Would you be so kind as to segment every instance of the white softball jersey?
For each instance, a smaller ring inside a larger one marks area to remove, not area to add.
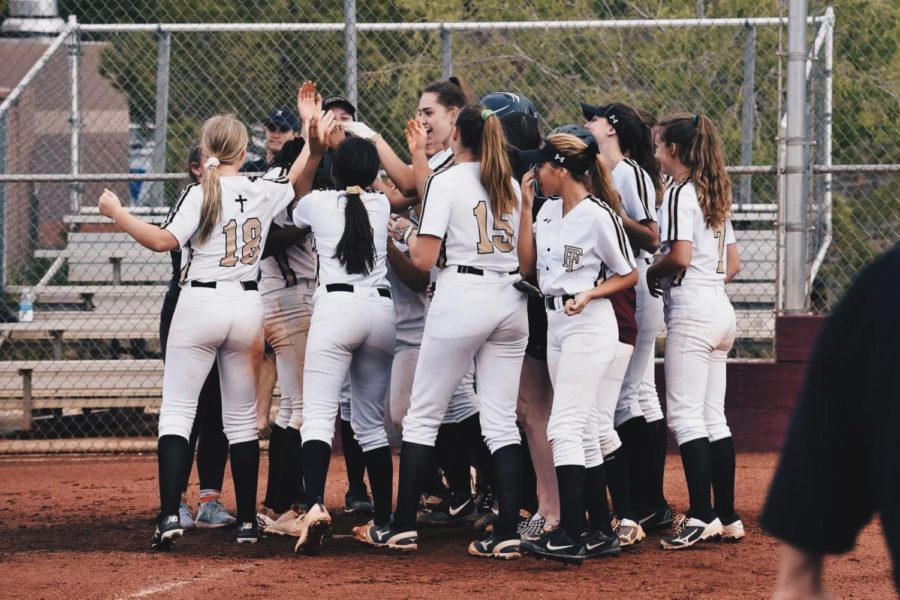
[[[657,221],[655,203],[656,193],[652,179],[648,173],[639,166],[637,162],[626,157],[614,167],[611,174],[614,186],[620,195],[623,209],[630,218],[640,223]],[[642,249],[637,251],[636,258],[641,259],[651,258],[652,254]]]
[[[260,272],[259,289],[261,296],[276,290],[296,286],[300,280],[315,280],[316,262],[313,237],[310,233],[302,241],[283,250],[274,253],[260,262]],[[274,216],[273,224],[279,228],[292,225],[292,219],[289,209],[281,211]],[[276,180],[287,175],[287,169],[279,167],[271,169],[264,175],[263,179]]]
[[[428,160],[428,166],[433,172],[437,172],[446,168],[452,165],[454,160],[454,154],[451,148],[448,147],[432,155]]]
[[[187,186],[162,227],[173,234],[183,249],[182,283],[193,281],[256,281],[264,242],[276,214],[285,210],[294,198],[293,186],[286,177],[273,181],[240,175],[221,177],[222,211],[219,224],[205,244],[199,244],[197,230],[199,226],[203,199],[202,187],[198,184]]]
[[[661,251],[664,255],[670,253],[672,241],[686,241],[692,243],[692,257],[688,268],[671,279],[670,286],[715,285],[724,285],[727,269],[727,258],[726,245],[735,243],[735,235],[729,219],[715,229],[710,228],[699,204],[695,187],[690,180],[672,185],[666,192],[661,206],[658,212],[660,225]]]
[[[538,277],[541,291],[548,296],[559,296],[567,294],[576,294],[595,287],[598,281],[603,281],[611,274],[627,275],[635,268],[633,256],[620,218],[610,206],[593,196],[589,196],[563,216],[563,201],[553,198],[544,203],[536,218],[534,229]]]
[[[374,192],[365,192],[360,197],[367,211],[374,236],[375,262],[374,266],[368,274],[348,274],[345,268],[335,256],[335,250],[343,235],[345,224],[345,210],[347,199],[345,192],[336,190],[316,190],[300,199],[293,213],[293,223],[298,227],[312,227],[315,238],[315,246],[318,257],[317,281],[320,286],[335,283],[342,283],[367,287],[391,287],[386,277],[387,229],[390,216],[390,206],[385,194]]]
[[[521,200],[521,194],[518,184],[513,180],[518,201],[513,212],[494,216],[490,200],[480,181],[480,164],[476,162],[466,162],[453,165],[432,175],[426,183],[418,234],[434,236],[445,240],[443,252],[443,266],[471,266],[490,271],[511,272],[518,269],[518,259],[515,249]]]

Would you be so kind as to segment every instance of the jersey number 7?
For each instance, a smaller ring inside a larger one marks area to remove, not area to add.
[[[495,248],[501,252],[508,253],[514,249],[514,245],[512,240],[514,232],[512,224],[494,215],[493,229],[501,233],[493,235],[489,234],[487,220],[488,213],[487,206],[485,201],[480,201],[473,210],[473,213],[476,218],[478,226],[479,238],[477,245],[477,250],[478,254],[488,254],[493,253]]]
[[[259,258],[259,252],[261,240],[261,221],[257,218],[248,218],[242,225],[242,236],[244,244],[241,249],[240,262],[245,265],[253,265]],[[233,267],[238,263],[237,248],[237,223],[235,219],[231,219],[223,228],[226,240],[226,250],[225,255],[220,261],[219,265],[223,267]]]

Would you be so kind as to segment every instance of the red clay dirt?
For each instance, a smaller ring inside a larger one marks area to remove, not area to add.
[[[737,507],[748,529],[748,538],[736,545],[713,544],[677,553],[661,551],[656,535],[618,557],[587,562],[580,569],[527,557],[509,564],[473,558],[465,553],[472,535],[468,529],[420,530],[420,551],[402,556],[376,551],[346,537],[359,519],[345,518],[340,510],[346,485],[343,460],[336,455],[331,465],[327,502],[335,519],[334,536],[319,558],[294,556],[292,539],[267,537],[255,546],[236,545],[232,530],[189,531],[172,552],[159,554],[148,551],[152,516],[157,508],[155,456],[19,457],[0,460],[0,598],[297,598],[454,598],[482,596],[495,600],[530,597],[577,598],[768,598],[774,586],[778,556],[778,542],[760,532],[756,521],[776,462],[775,454],[743,454],[738,456]],[[833,598],[895,598],[888,557],[878,523],[864,529],[852,554],[827,560],[826,579]],[[685,509],[686,495],[679,458],[671,455],[667,472],[667,493],[677,509]],[[230,479],[226,479],[225,504],[234,507]],[[192,482],[191,503],[196,504],[196,485]]]

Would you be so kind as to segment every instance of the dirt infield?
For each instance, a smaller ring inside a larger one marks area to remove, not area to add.
[[[743,454],[738,457],[737,486],[738,509],[748,527],[748,538],[736,545],[711,544],[677,554],[658,550],[656,536],[617,558],[587,562],[579,569],[528,558],[505,564],[468,557],[465,551],[471,532],[461,529],[420,531],[420,551],[411,557],[376,552],[346,537],[355,521],[335,512],[334,537],[319,558],[294,556],[290,539],[266,538],[253,547],[235,545],[232,531],[190,531],[172,553],[157,554],[147,551],[151,517],[157,505],[155,456],[13,458],[0,460],[0,598],[283,598],[311,596],[317,598],[453,598],[483,596],[493,599],[530,597],[579,598],[764,598],[769,597],[775,580],[777,543],[760,532],[756,520],[776,460],[773,454]],[[862,534],[854,554],[829,560],[826,579],[834,598],[894,598],[886,552],[878,524],[871,525]],[[679,460],[675,455],[669,458],[667,488],[670,500],[683,510],[687,499]],[[328,491],[328,507],[341,506],[345,483],[342,459],[332,460]],[[224,500],[233,508],[230,489]]]

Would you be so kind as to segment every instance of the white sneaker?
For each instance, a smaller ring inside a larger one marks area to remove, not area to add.
[[[195,522],[188,505],[186,502],[181,502],[179,508],[179,518],[181,529],[195,529]]]
[[[645,539],[646,534],[640,524],[633,520],[629,519],[622,519],[613,524],[613,528],[619,540],[619,547],[626,547],[638,543]]]
[[[202,528],[222,528],[234,525],[236,521],[235,517],[231,516],[219,499],[214,499],[199,504],[197,515],[195,521],[197,527]]]
[[[301,521],[304,513],[293,507],[280,515],[272,524],[267,526],[266,533],[285,536],[300,537]]]
[[[688,548],[701,541],[721,535],[723,529],[721,521],[717,517],[708,524],[696,518],[688,518],[684,515],[678,515],[673,522],[674,530],[672,534],[662,538],[660,544],[663,549],[670,550],[675,550]]]
[[[736,542],[745,537],[745,530],[742,521],[739,519],[731,523],[723,526],[721,536],[721,541]]]
[[[319,555],[325,537],[329,533],[332,521],[329,513],[322,504],[314,504],[309,511],[296,520],[295,525],[298,539],[294,549],[295,553],[301,553],[312,556]]]
[[[278,515],[264,505],[260,504],[256,517],[258,526],[260,533],[268,533],[268,529],[274,524],[278,517]]]

